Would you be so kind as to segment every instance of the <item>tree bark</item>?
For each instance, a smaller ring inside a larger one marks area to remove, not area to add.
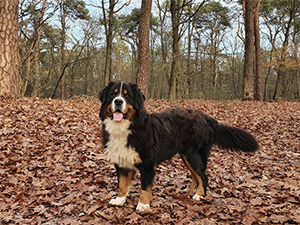
[[[140,19],[138,34],[138,50],[137,71],[136,82],[139,87],[144,95],[148,98],[148,85],[149,63],[149,38],[150,26],[151,12],[152,0],[142,0]]]
[[[21,19],[19,23],[24,23],[24,27],[22,28],[24,35],[25,36],[19,36],[19,50],[20,64],[19,68],[20,72],[20,88],[19,86],[20,92],[20,97],[24,97],[27,87],[29,78],[30,68],[30,54],[32,53],[28,53],[29,52],[31,52],[32,47],[29,48],[31,49],[27,52],[25,48],[26,38],[28,34],[28,28],[29,22],[31,19],[33,15],[31,14],[29,19],[25,22],[24,22],[23,18],[19,18]]]
[[[293,39],[294,52],[294,56],[293,56],[295,60],[297,67],[295,69],[295,79],[294,77],[296,85],[295,96],[296,99],[300,100],[300,75],[299,77],[300,73],[300,66],[298,58],[298,52],[299,54],[298,47],[299,49],[298,45],[298,42],[296,37],[296,33],[294,33],[293,36],[292,41]],[[294,19],[295,21],[295,18]]]
[[[65,65],[64,66],[65,62],[64,58],[65,56],[65,48],[66,24],[66,14],[64,6],[64,0],[61,0],[60,10],[61,24],[62,28],[61,41],[61,54],[60,71],[61,75],[64,69]],[[63,75],[61,78],[61,99],[65,99],[65,79]]]
[[[254,18],[254,23],[255,43],[255,56],[256,62],[255,67],[256,65],[255,83],[255,87],[254,100],[261,101],[263,100],[262,87],[262,76],[261,67],[262,63],[261,56],[260,39],[259,24],[259,17],[260,1],[262,0],[256,0],[254,4],[255,9],[253,10],[255,11]]]
[[[214,29],[211,29],[210,38],[210,58],[209,56],[210,62],[210,84],[213,88],[215,86],[214,81],[215,74],[214,65]]]
[[[19,54],[18,31],[18,14],[19,0],[1,0],[0,3],[0,96],[13,98],[18,97],[19,93]]]
[[[252,0],[245,0],[245,54],[244,67],[243,88],[243,100],[253,100],[254,98],[254,78],[253,70],[254,48],[254,15],[253,17],[254,1]]]
[[[179,7],[177,1],[175,0],[171,0],[171,15],[173,36],[173,43],[172,48],[173,46],[172,59],[172,63],[170,80],[169,91],[169,100],[173,101],[176,100],[176,89],[178,76],[179,70],[180,51],[179,50],[179,15],[178,11]]]
[[[188,93],[188,99],[191,99],[192,90],[191,73],[191,46],[192,30],[191,32],[192,19],[189,19],[188,24],[188,44],[187,67],[187,72],[186,70],[187,75]],[[192,11],[192,7],[189,5],[188,7],[189,17],[191,17]]]
[[[104,81],[106,86],[111,80],[112,78],[111,72],[112,60],[112,52],[113,32],[113,17],[115,4],[115,0],[109,0],[109,4],[108,23],[108,27],[106,24],[106,16],[104,5],[104,1],[102,1],[103,14],[105,26],[106,44],[106,53],[105,70]]]

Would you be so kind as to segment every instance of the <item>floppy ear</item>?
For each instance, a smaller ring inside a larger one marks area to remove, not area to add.
[[[108,87],[106,86],[104,89],[100,90],[99,95],[99,100],[103,103],[104,98],[105,100],[106,95],[105,94]]]
[[[99,99],[103,104],[105,100],[107,96],[106,97],[107,92],[106,94],[107,90],[116,82],[110,82],[104,89],[100,90],[99,94],[98,97],[99,95]]]
[[[138,84],[132,83],[130,83],[130,85],[132,89],[136,99],[134,102],[133,106],[138,109],[142,109],[143,108],[143,104],[146,99],[146,98],[142,92],[140,90],[137,85]]]

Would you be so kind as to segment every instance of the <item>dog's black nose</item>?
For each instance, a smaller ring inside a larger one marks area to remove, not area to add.
[[[117,106],[121,106],[123,104],[123,100],[119,98],[114,100],[114,104]]]

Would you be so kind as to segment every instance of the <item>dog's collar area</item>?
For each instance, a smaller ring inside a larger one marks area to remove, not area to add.
[[[128,119],[129,114],[130,110],[129,108],[128,111],[124,114],[123,115],[123,119]],[[111,112],[111,116],[110,119],[113,120],[114,120],[114,113],[123,113],[119,110],[116,111],[112,113]]]

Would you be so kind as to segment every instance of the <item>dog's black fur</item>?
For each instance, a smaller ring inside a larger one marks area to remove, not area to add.
[[[113,101],[117,94],[126,101],[126,104],[132,107],[128,112],[124,111],[124,120],[129,120],[130,124],[129,128],[130,132],[128,136],[126,145],[132,147],[138,154],[141,160],[135,166],[141,173],[141,182],[142,190],[145,190],[151,186],[155,175],[154,167],[165,160],[169,159],[178,153],[185,158],[190,166],[202,179],[202,184],[205,197],[208,179],[205,173],[210,150],[214,144],[221,148],[237,151],[250,152],[255,152],[258,148],[258,144],[252,135],[245,131],[240,129],[218,124],[216,120],[197,110],[174,108],[161,113],[148,114],[145,109],[144,104],[145,98],[138,88],[136,84],[130,83],[112,82],[106,87],[100,91],[99,95],[102,105],[100,112],[100,117],[102,121],[106,120],[111,120],[113,112],[112,107]],[[111,134],[107,131],[105,123],[103,124],[102,133],[105,148]],[[117,173],[119,178],[121,174],[126,175],[133,168],[122,168],[116,164]],[[130,110],[131,116],[126,116]],[[122,89],[123,93],[118,93]]]

